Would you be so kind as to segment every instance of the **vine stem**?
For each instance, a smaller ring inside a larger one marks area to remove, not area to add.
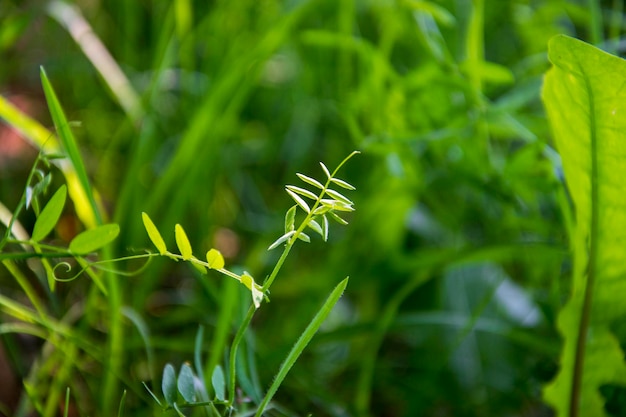
[[[277,262],[268,278],[264,282],[261,291],[265,294],[269,289],[277,276],[293,246],[300,235],[312,219],[314,210],[320,205],[321,200],[326,192],[332,181],[331,180],[346,162],[355,155],[361,153],[358,151],[354,151],[341,161],[341,162],[334,170],[327,179],[321,192],[315,203],[292,237],[287,240],[284,250]],[[230,384],[228,406],[231,408],[235,400],[236,378],[236,356],[239,345],[257,309],[252,305],[249,309],[244,319],[240,325],[234,338],[231,347],[229,359],[229,380]]]

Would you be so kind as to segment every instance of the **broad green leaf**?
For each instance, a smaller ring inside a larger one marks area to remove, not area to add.
[[[297,205],[293,205],[286,213],[285,218],[285,233],[287,233],[294,230],[295,228],[295,217],[297,209]]]
[[[626,315],[626,263],[624,259],[624,243],[626,239],[626,176],[623,171],[626,164],[626,81],[626,61],[603,52],[593,46],[565,36],[556,36],[549,43],[549,58],[553,65],[546,75],[543,91],[543,99],[557,148],[561,156],[567,184],[573,203],[576,221],[570,237],[574,258],[572,295],[558,316],[558,327],[564,339],[559,372],[554,380],[544,388],[544,399],[555,408],[559,416],[605,416],[604,401],[598,389],[605,384],[626,384],[626,365],[618,341],[610,331],[610,325]]]
[[[195,389],[194,384],[194,376],[191,368],[189,364],[184,363],[181,368],[178,378],[177,383],[178,392],[179,392],[186,402],[191,403],[196,401]]]
[[[168,405],[171,405],[175,403],[177,399],[177,390],[176,375],[174,367],[169,363],[165,365],[163,370],[162,383],[162,390],[165,400]]]
[[[351,200],[344,196],[340,193],[336,191],[331,189],[327,189],[326,192],[329,195],[334,199],[344,203],[348,205],[353,205],[353,203]]]
[[[301,335],[281,365],[275,378],[258,408],[255,416],[258,417],[262,416],[265,409],[275,394],[290,370],[324,321],[340,298],[348,283],[347,277],[336,286],[318,312]]]
[[[263,299],[263,293],[258,289],[256,284],[252,276],[245,271],[241,276],[241,280],[242,284],[246,286],[251,292],[253,302],[254,306],[258,309]]]
[[[299,173],[295,174],[304,182],[308,184],[316,187],[320,189],[324,189],[324,185],[321,184],[321,183],[314,179],[305,175]]]
[[[308,205],[302,198],[292,191],[288,189],[286,189],[287,192],[294,200],[305,212],[310,213],[310,208]]]
[[[331,182],[345,189],[350,190],[356,190],[356,188],[347,182],[337,178],[331,178]]]
[[[67,189],[65,185],[62,185],[50,199],[41,212],[35,223],[32,235],[32,240],[38,242],[47,236],[52,230],[58,221],[62,213],[65,204],[67,193]]]
[[[69,250],[76,254],[87,254],[95,251],[103,247],[114,240],[119,235],[119,226],[116,224],[106,224],[83,232],[76,236],[69,244]]]
[[[224,268],[225,264],[225,261],[221,252],[215,249],[210,249],[206,255],[207,263],[209,264],[209,268],[218,270]]]
[[[324,238],[324,230],[323,232],[322,227],[317,221],[313,220],[310,220],[308,224],[307,222],[307,226],[313,230],[317,233]]]
[[[161,255],[165,254],[167,250],[166,245],[160,233],[146,212],[142,212],[142,218],[144,226],[147,232],[150,239],[157,249]]]
[[[328,178],[329,180],[332,177],[328,169],[324,163],[322,162],[320,162],[320,164],[324,172]]]
[[[211,382],[212,382],[213,389],[215,393],[216,398],[220,401],[225,401],[225,378],[223,370],[220,365],[216,365],[212,374]]]
[[[175,237],[177,245],[182,256],[184,260],[189,260],[192,256],[192,249],[188,238],[184,230],[180,224],[175,224]]]
[[[295,229],[291,231],[286,233],[280,237],[275,241],[268,247],[268,251],[273,249],[277,247],[281,244],[286,241],[292,236],[295,234]]]

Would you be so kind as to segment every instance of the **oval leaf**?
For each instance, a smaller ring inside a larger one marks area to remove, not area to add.
[[[302,232],[297,236],[298,239],[303,241],[307,243],[310,243],[310,237],[306,234]]]
[[[324,187],[321,183],[314,179],[305,175],[299,173],[295,174],[303,181],[306,183],[316,187],[320,189],[324,189]]]
[[[225,380],[224,373],[220,365],[216,365],[213,372],[211,380],[212,384],[216,397],[220,401],[225,401]]]
[[[254,280],[251,275],[246,272],[244,272],[241,277],[241,281],[251,292],[253,303],[256,309],[259,308],[263,298],[263,293],[258,289]]]
[[[180,252],[184,260],[189,260],[192,256],[192,249],[188,238],[184,230],[180,224],[176,224],[175,229],[175,238]]]
[[[331,175],[328,169],[324,163],[322,162],[320,162],[320,164],[324,172],[329,179],[331,178]]]
[[[207,262],[209,266],[209,268],[218,270],[224,268],[225,264],[225,262],[222,253],[215,249],[211,249],[207,252],[206,256]]]
[[[157,249],[161,255],[165,254],[167,250],[166,245],[161,235],[156,227],[146,212],[142,212],[142,218],[144,226],[147,232],[150,239]]]
[[[331,178],[331,182],[345,189],[350,190],[356,190],[356,188],[347,182],[337,178]]]
[[[294,230],[295,228],[295,217],[297,209],[297,206],[293,205],[286,213],[285,218],[285,233],[287,233]]]
[[[67,193],[67,187],[63,184],[50,199],[35,222],[32,236],[32,240],[38,242],[47,236],[52,230],[58,221],[62,213],[65,204]]]
[[[187,403],[191,403],[195,402],[196,398],[195,397],[194,376],[191,368],[188,363],[184,363],[181,368],[178,378],[177,385],[178,391]]]
[[[316,195],[310,191],[303,188],[291,185],[287,185],[286,188],[296,193],[304,196],[313,200],[317,200],[317,195]]]
[[[176,402],[177,396],[177,391],[175,370],[173,366],[169,363],[164,366],[162,381],[162,390],[165,400],[168,405],[172,405]]]
[[[344,196],[340,193],[336,191],[331,189],[327,189],[326,192],[329,195],[334,199],[342,202],[349,205],[353,205],[353,203],[351,200]]]
[[[295,201],[302,209],[308,213],[310,213],[310,209],[308,205],[302,198],[292,191],[288,189],[286,189],[287,192]]]
[[[107,224],[81,233],[74,238],[70,243],[69,248],[70,251],[77,254],[87,254],[103,247],[114,240],[119,235],[119,226],[116,224]]]

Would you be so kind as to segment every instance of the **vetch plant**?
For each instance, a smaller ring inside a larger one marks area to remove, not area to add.
[[[229,354],[228,379],[219,363],[213,370],[211,383],[214,394],[211,401],[201,367],[197,366],[195,376],[190,365],[184,363],[178,375],[171,364],[167,364],[163,370],[162,389],[165,405],[146,387],[156,402],[165,409],[173,409],[182,416],[181,407],[207,407],[214,413],[220,414],[216,406],[222,407],[225,415],[231,415],[235,408],[235,401],[237,393],[237,350],[254,315],[264,300],[269,300],[269,290],[296,241],[310,242],[311,238],[305,231],[312,230],[327,242],[330,219],[343,225],[349,224],[341,215],[354,211],[354,203],[337,189],[352,191],[356,188],[336,176],[341,167],[352,157],[360,152],[356,151],[346,157],[332,172],[320,161],[325,178],[321,181],[300,173],[295,174],[305,185],[286,185],[286,191],[295,203],[285,214],[284,233],[269,246],[268,250],[273,250],[283,246],[283,251],[269,276],[259,285],[248,271],[238,274],[226,268],[224,258],[215,247],[207,251],[203,260],[196,257],[183,227],[177,223],[175,227],[175,239],[179,254],[168,249],[159,231],[147,213],[142,213],[143,224],[150,239],[159,252],[140,256],[164,256],[174,260],[188,262],[205,275],[212,270],[238,281],[250,291],[252,302],[232,341]],[[304,331],[283,362],[266,394],[256,409],[256,416],[262,416],[289,371],[339,299],[347,285],[348,277],[337,285]],[[200,343],[196,343],[196,356],[199,356]],[[296,222],[299,212],[303,220]],[[196,396],[198,386],[201,392]],[[197,341],[201,340],[200,333]]]

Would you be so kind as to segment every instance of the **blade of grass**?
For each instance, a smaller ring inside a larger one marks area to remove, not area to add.
[[[271,400],[284,380],[290,370],[315,334],[343,293],[348,283],[348,278],[345,279],[339,283],[331,293],[321,308],[309,324],[289,353],[280,368],[273,382],[258,408],[255,417],[261,417]]]

